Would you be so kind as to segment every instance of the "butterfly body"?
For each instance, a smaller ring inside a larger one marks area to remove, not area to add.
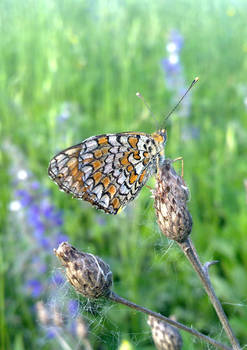
[[[89,202],[98,209],[102,209],[107,213],[116,214],[129,202],[136,198],[136,197],[151,175],[157,170],[157,166],[164,157],[164,147],[166,140],[166,130],[161,130],[152,134],[147,134],[139,132],[128,132],[113,134],[107,134],[90,137],[79,144],[64,150],[57,154],[50,162],[48,173],[55,183],[57,183],[61,190],[72,194],[75,198],[83,199]]]

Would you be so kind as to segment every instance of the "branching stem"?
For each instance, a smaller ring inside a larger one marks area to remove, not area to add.
[[[234,350],[241,350],[240,346],[236,338],[230,325],[227,317],[223,309],[219,300],[216,295],[213,287],[209,278],[208,269],[212,264],[217,262],[206,263],[203,268],[195,248],[190,238],[187,238],[184,242],[178,243],[181,248],[189,261],[190,261],[194,269],[197,273],[209,297],[211,302],[214,307],[220,321],[231,343]]]
[[[230,348],[219,342],[218,342],[211,338],[197,331],[182,324],[164,316],[159,313],[154,312],[144,307],[140,306],[125,299],[112,292],[112,290],[108,298],[113,301],[122,304],[131,308],[152,316],[163,321],[164,321],[173,326],[189,333],[197,337],[202,340],[211,344],[220,349],[227,350],[231,350],[231,348]]]

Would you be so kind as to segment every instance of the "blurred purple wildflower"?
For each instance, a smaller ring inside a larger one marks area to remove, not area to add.
[[[184,43],[183,37],[181,35],[178,31],[174,30],[172,30],[169,35],[168,41],[166,45],[166,49],[168,56],[162,60],[163,68],[165,72],[169,73],[178,70],[180,70],[181,66],[180,65],[180,59],[179,55]]]
[[[71,114],[71,104],[67,102],[66,102],[62,104],[60,112],[57,117],[57,121],[59,122],[63,122],[70,118]]]
[[[52,339],[56,337],[56,332],[54,328],[55,327],[49,327],[46,332],[46,335],[48,339]]]
[[[65,241],[68,241],[69,240],[68,236],[62,233],[63,232],[58,232],[56,235],[55,241],[56,241],[55,247],[56,246],[57,246],[61,243]]]
[[[191,139],[198,139],[200,135],[200,131],[198,127],[191,126],[189,127],[183,127],[182,132],[182,133],[181,137],[183,141],[189,141]]]
[[[167,51],[172,53],[175,52],[179,52],[182,48],[184,44],[184,39],[181,34],[177,30],[173,29],[170,33],[168,42],[166,47]]]
[[[163,70],[168,74],[166,75],[173,74],[177,73],[176,74],[181,72],[181,68],[179,56],[176,54],[171,54],[173,55],[169,55],[169,57],[163,59],[161,63],[162,63]]]
[[[52,219],[54,214],[54,210],[55,208],[49,201],[45,200],[43,200],[42,202],[41,200],[40,206],[41,212],[43,216],[47,219]]]
[[[184,72],[180,57],[181,51],[184,45],[184,39],[180,33],[176,30],[171,30],[167,41],[166,48],[166,57],[161,60],[161,66],[164,72],[165,78],[166,87],[172,92],[172,103],[173,107],[176,104],[186,91],[187,85],[185,81]],[[192,90],[181,103],[177,111],[176,112],[179,117],[186,118],[190,117],[191,110]],[[191,138],[198,137],[199,133],[198,129],[193,126],[190,127],[191,131],[187,126],[186,130],[182,130],[182,137],[185,141]],[[197,131],[194,130],[197,129]]]
[[[184,41],[183,38],[179,32],[175,30],[172,30],[169,36],[169,38],[166,46],[166,50],[168,54],[168,56],[161,60],[162,67],[167,76],[176,74],[182,74],[182,68],[180,62],[180,56],[179,58],[180,50],[182,49]]]
[[[23,189],[18,189],[15,194],[16,196],[20,201],[20,202],[24,207],[30,204],[32,200],[32,196],[31,195],[27,190]]]
[[[20,292],[24,293],[35,300],[37,304],[42,305],[38,313],[35,308],[36,313],[35,318],[39,318],[43,330],[46,334],[47,339],[58,338],[66,334],[70,339],[70,343],[76,345],[75,333],[72,334],[72,329],[71,324],[74,319],[67,317],[65,323],[58,321],[64,319],[63,315],[69,311],[70,315],[75,315],[78,311],[79,305],[77,301],[72,301],[64,298],[64,289],[66,285],[64,276],[56,269],[52,274],[48,267],[53,266],[52,260],[56,259],[52,253],[52,248],[56,247],[63,241],[68,241],[68,237],[64,232],[63,221],[63,212],[57,208],[51,201],[50,192],[39,182],[34,177],[31,172],[25,164],[25,159],[17,147],[10,143],[6,143],[5,147],[11,160],[10,173],[12,177],[13,197],[9,205],[9,219],[10,223],[9,228],[13,236],[13,240],[18,240],[18,245],[15,252],[15,259],[18,263],[10,273],[22,276],[22,285],[15,284],[20,288]],[[31,306],[30,313],[35,310]]]
[[[52,277],[53,281],[57,287],[58,286],[64,284],[65,280],[64,276],[59,272],[58,271],[54,273]]]
[[[51,242],[48,237],[45,237],[44,235],[37,233],[34,235],[36,239],[38,244],[44,249],[49,250],[51,251],[53,246]]]
[[[68,241],[68,237],[63,233],[63,215],[62,211],[57,209],[51,201],[49,191],[36,180],[29,169],[25,165],[25,160],[19,150],[11,144],[6,145],[9,155],[12,161],[10,170],[13,180],[13,198],[9,205],[11,221],[16,224],[15,230],[25,245],[25,256],[19,257],[19,261],[23,261],[23,275],[24,285],[29,288],[24,289],[32,296],[36,299],[42,292],[47,293],[50,287],[50,279],[45,275],[48,265],[53,258],[52,249],[64,240]]]
[[[68,304],[68,311],[70,315],[71,318],[73,318],[77,316],[80,306],[80,305],[79,301],[75,300],[70,300]]]
[[[77,319],[72,319],[70,326],[70,330],[73,335],[75,336],[76,334],[77,323]]]
[[[165,78],[166,84],[169,90],[173,92],[174,98],[176,101],[179,96],[180,90],[185,87],[185,81],[183,72],[183,68],[181,64],[180,55],[184,42],[184,40],[180,33],[176,30],[172,30],[169,35],[168,40],[166,46],[166,53],[167,53],[166,57],[161,60],[161,65],[165,74]]]
[[[104,226],[106,225],[106,221],[104,217],[99,214],[99,215],[96,216],[96,220],[99,225]]]
[[[46,272],[47,270],[47,265],[45,263],[41,258],[42,257],[37,256],[33,256],[31,262],[32,265],[39,274],[42,274]]]
[[[35,279],[31,279],[26,282],[26,286],[30,292],[30,293],[33,298],[39,298],[43,291],[43,287],[41,282],[39,280]]]
[[[34,190],[38,190],[40,187],[40,185],[38,181],[35,181],[31,182],[30,186],[31,184],[31,189]]]

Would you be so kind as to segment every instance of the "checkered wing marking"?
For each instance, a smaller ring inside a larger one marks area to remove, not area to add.
[[[82,181],[82,174],[79,170],[79,161],[78,157],[81,150],[81,144],[78,144],[62,151],[53,158],[50,162],[48,170],[48,174],[53,180],[60,188],[62,190],[68,193],[72,193],[74,195],[79,198],[83,198],[85,194],[86,190],[84,185]]]
[[[51,160],[48,172],[51,177],[63,191],[70,193],[77,198],[82,198],[98,208],[103,210],[108,213],[115,214],[129,202],[134,199],[155,169],[156,165],[158,149],[156,144],[150,135],[142,133],[121,133],[117,134],[100,135],[88,138],[80,144],[72,147],[61,152]]]

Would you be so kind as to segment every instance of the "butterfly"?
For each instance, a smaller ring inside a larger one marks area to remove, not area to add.
[[[156,172],[159,165],[164,158],[164,148],[167,137],[166,129],[162,129],[157,132],[150,134],[139,132],[127,132],[112,134],[106,134],[90,137],[76,145],[68,148],[58,153],[55,157],[51,159],[48,170],[48,174],[61,190],[71,194],[75,197],[87,201],[97,208],[109,214],[118,214],[128,203],[136,198],[140,191],[152,174]]]

